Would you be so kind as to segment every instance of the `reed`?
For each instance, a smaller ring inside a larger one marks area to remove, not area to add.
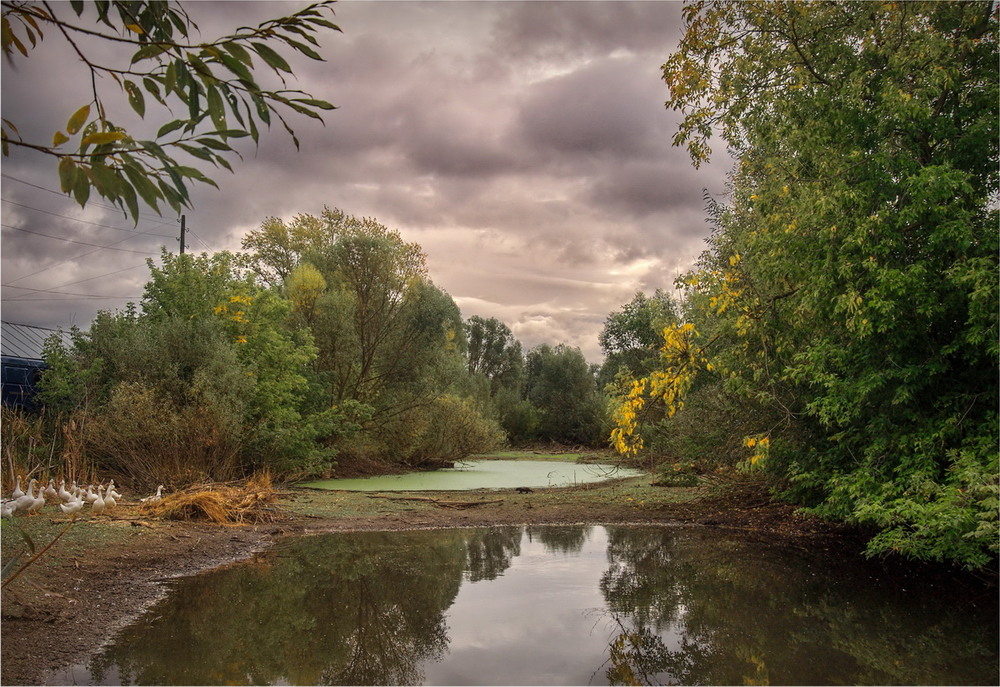
[[[165,496],[158,502],[142,505],[141,510],[149,516],[182,521],[205,520],[224,525],[257,524],[274,521],[281,516],[274,504],[277,499],[270,474],[262,471],[243,481],[235,482],[199,484]]]

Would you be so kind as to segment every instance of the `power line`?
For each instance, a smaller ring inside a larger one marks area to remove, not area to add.
[[[62,192],[47,188],[12,176],[4,173],[0,173],[1,177],[41,190],[66,198],[66,194]],[[139,217],[167,226],[171,223],[169,220],[164,220],[162,216],[153,216],[140,214]],[[120,212],[121,208],[93,201],[89,201],[89,204],[100,207]]]
[[[112,247],[69,239],[62,237],[54,236],[26,229],[5,224],[0,224],[4,228],[20,231],[27,233],[76,244],[94,247],[101,249],[112,250],[131,253],[147,255],[153,255],[154,251],[141,251]]]
[[[80,219],[54,212],[37,208],[7,199],[0,199],[2,202],[7,203],[34,211],[77,222],[90,225],[114,230],[127,232],[132,234],[156,236],[163,238],[175,238],[171,235],[167,235],[142,231],[125,229],[104,224]]]
[[[195,236],[205,247],[208,251],[212,251],[212,248],[198,235],[194,232],[188,227],[187,232]]]
[[[99,299],[136,299],[141,298],[138,296],[106,296],[95,294],[87,294],[67,292],[60,292],[47,289],[37,289],[26,287],[12,286],[8,285],[2,285],[6,287],[38,293],[48,293],[66,296],[73,296],[78,298]],[[33,300],[48,300],[46,299],[30,299]]]
[[[135,269],[144,266],[144,263],[140,265],[136,265],[111,272],[55,286],[49,290],[59,289],[93,280],[111,276],[123,272]],[[9,301],[26,299],[31,294],[24,294],[11,297],[5,299]],[[15,286],[11,283],[2,284],[2,286],[13,288],[27,288]]]
[[[97,252],[102,249],[98,248],[93,250],[88,251],[82,254],[65,259],[43,268],[14,279],[10,283],[16,282],[41,273],[62,265],[68,262],[75,261]],[[133,237],[127,237],[111,245],[113,246],[125,241]]]
[[[45,301],[65,301],[80,300],[80,298],[71,296],[63,298],[47,297],[34,298],[22,301],[26,303]],[[126,296],[94,296],[86,299],[87,300],[137,300],[141,297]],[[22,287],[13,287],[17,289]]]
[[[24,325],[7,321],[0,321],[0,325],[6,325],[25,326],[30,327],[33,329],[40,329],[48,331],[57,332],[62,332],[62,329],[57,329],[53,328],[34,325]]]

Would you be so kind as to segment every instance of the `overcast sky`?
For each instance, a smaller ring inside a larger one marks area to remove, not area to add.
[[[318,214],[327,206],[375,219],[425,249],[432,280],[454,298],[465,318],[476,315],[504,320],[527,349],[541,343],[577,345],[593,363],[602,360],[597,338],[606,317],[641,291],[667,290],[703,249],[710,227],[705,221],[703,190],[720,195],[728,169],[722,157],[696,171],[683,150],[670,146],[678,117],[663,106],[668,94],[659,69],[681,36],[680,2],[345,2],[337,4],[335,21],[344,31],[321,36],[323,63],[295,60],[296,86],[339,107],[325,114],[325,126],[303,117],[292,119],[302,146],[298,152],[280,126],[263,134],[260,147],[234,162],[234,173],[207,170],[221,187],[195,186],[187,220],[189,251],[239,250],[241,237],[270,216],[290,219],[297,213]],[[88,326],[99,309],[115,310],[140,297],[149,273],[144,259],[158,256],[161,245],[177,251],[178,218],[145,210],[137,227],[95,194],[85,210],[59,192],[55,161],[47,157],[16,152],[2,161],[2,320],[49,327]],[[2,64],[2,111],[26,139],[47,142],[88,97],[89,83],[77,60],[53,32],[28,58]],[[206,39],[299,9],[300,2],[199,2],[185,4]],[[149,107],[146,121],[169,115]],[[100,84],[110,102],[116,86]]]

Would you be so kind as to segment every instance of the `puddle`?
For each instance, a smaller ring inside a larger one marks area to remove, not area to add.
[[[603,464],[570,463],[563,461],[503,460],[471,460],[460,463],[454,468],[430,471],[352,479],[333,479],[301,483],[300,486],[334,490],[363,491],[454,491],[478,489],[512,489],[520,487],[538,488],[568,486],[642,475],[642,471]]]
[[[728,534],[695,528],[536,526],[428,531],[325,534],[288,541],[253,560],[171,583],[169,595],[86,664],[52,677],[48,684],[278,684],[309,685],[338,684],[588,685],[623,684],[995,684],[999,668],[996,595],[978,597],[969,589],[877,575],[878,566],[745,541]]]

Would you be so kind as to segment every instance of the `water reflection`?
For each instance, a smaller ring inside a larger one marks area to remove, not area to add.
[[[698,530],[618,527],[528,527],[316,536],[292,542],[246,563],[175,583],[172,594],[86,666],[54,678],[54,683],[127,684],[776,684],[996,684],[997,672],[997,602],[971,605],[968,590],[916,590],[870,576],[871,569]]]

